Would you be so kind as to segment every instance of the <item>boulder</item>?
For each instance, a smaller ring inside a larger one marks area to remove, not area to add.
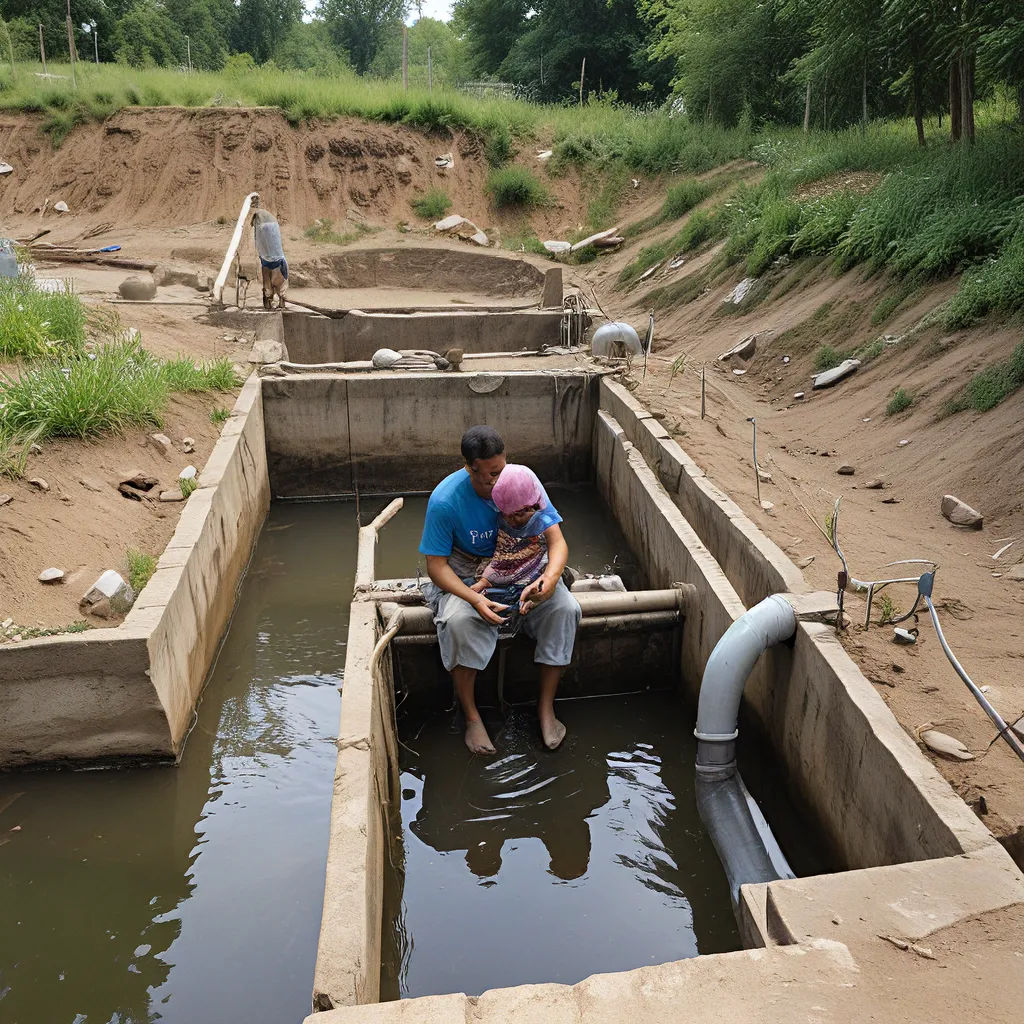
[[[838,467],[837,472],[838,475],[850,476],[855,474],[855,466],[848,464],[843,464]]]
[[[180,284],[198,291],[201,284],[200,275],[197,271],[160,264],[153,270],[153,278],[157,287],[162,287]]]
[[[64,570],[55,567],[51,567],[46,569],[40,574],[38,578],[40,582],[49,584],[61,582],[65,575]]]
[[[864,486],[865,489],[883,489],[884,485],[884,480],[876,478],[867,482]]]
[[[49,491],[50,487],[47,481],[42,478],[32,478],[27,481],[30,486],[32,486],[41,491]]]
[[[6,505],[12,501],[12,495],[3,492],[0,496],[0,506]]]
[[[948,494],[943,496],[941,504],[941,510],[944,517],[953,524],[967,528],[982,529],[984,519],[983,515],[955,496]]]
[[[83,597],[79,603],[80,611],[106,619],[112,614],[124,614],[129,610],[136,596],[129,584],[114,570],[106,570]]]
[[[139,470],[131,470],[122,475],[117,488],[121,494],[134,500],[141,500],[142,493],[147,493],[157,486],[159,482],[157,478],[150,476]]]
[[[268,364],[278,362],[285,358],[284,348],[281,342],[271,339],[255,340],[247,360],[255,364]]]
[[[830,387],[854,373],[861,366],[861,361],[856,359],[847,359],[832,369],[814,376],[813,383],[813,389]]]
[[[131,301],[146,301],[151,300],[156,297],[157,286],[155,281],[152,277],[130,276],[119,285],[119,292],[122,298]]]
[[[721,354],[717,359],[721,362],[725,362],[734,357],[744,360],[748,360],[752,358],[756,352],[757,338],[757,334],[746,337],[729,350]]]
[[[160,433],[156,433],[150,436],[150,440],[157,449],[166,455],[170,454],[172,447],[171,439],[164,434]]]

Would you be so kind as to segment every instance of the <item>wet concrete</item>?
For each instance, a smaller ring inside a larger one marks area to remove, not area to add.
[[[201,703],[180,766],[131,770],[26,772],[0,775],[0,1020],[11,1024],[160,1021],[164,1024],[217,1020],[267,1024],[299,1020],[308,1012],[323,889],[339,702],[356,547],[354,504],[275,506],[266,520],[229,632]]]
[[[724,872],[698,818],[693,793],[694,744],[691,723],[673,692],[559,702],[559,712],[569,730],[565,746],[553,755],[543,749],[531,709],[515,709],[507,718],[494,709],[484,712],[500,753],[490,760],[468,755],[452,711],[401,717],[401,840],[392,846],[393,870],[387,868],[381,996],[392,999],[450,992],[479,993],[491,988],[541,982],[574,983],[593,973],[612,972],[740,948]]]

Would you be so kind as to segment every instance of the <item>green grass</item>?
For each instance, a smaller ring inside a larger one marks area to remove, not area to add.
[[[155,572],[158,560],[155,556],[147,554],[136,549],[129,548],[126,553],[127,581],[137,595],[143,589]]]
[[[432,221],[437,221],[443,219],[452,205],[452,201],[444,190],[435,188],[427,192],[413,201],[412,206],[415,213],[421,218]]]
[[[817,351],[815,355],[814,366],[816,372],[821,373],[839,366],[847,357],[845,353],[830,345],[826,344],[821,346]]]
[[[550,257],[551,255],[544,247],[542,241],[534,235],[529,233],[514,235],[502,239],[502,248],[512,252],[524,251],[537,255]]]
[[[351,229],[343,233],[337,232],[334,228],[334,221],[329,218],[320,218],[304,230],[305,237],[316,243],[340,246],[346,245],[380,229],[362,223],[356,222],[350,225]]]
[[[93,628],[90,624],[84,621],[75,621],[63,627],[54,627],[24,626],[15,623],[0,632],[0,640],[4,640],[19,636],[24,640],[68,634],[77,634]]]
[[[49,355],[73,354],[82,350],[86,335],[86,317],[84,308],[76,295],[69,293],[52,293],[41,291],[30,277],[25,275],[12,279],[0,279],[0,361],[16,359],[33,359]]]
[[[198,488],[198,484],[196,478],[187,478],[185,479],[179,479],[179,486],[182,496],[187,500],[190,495]]]
[[[891,416],[904,411],[912,405],[914,400],[914,396],[902,387],[896,388],[885,409],[885,415]]]
[[[219,425],[226,422],[230,415],[230,411],[226,408],[222,407],[218,407],[211,410],[209,417],[212,424]]]
[[[492,171],[487,179],[486,190],[496,208],[515,208],[526,209],[546,204],[548,200],[546,189],[533,173],[523,167],[513,166]]]
[[[974,375],[961,392],[944,406],[943,413],[949,415],[969,408],[979,412],[985,412],[994,408],[1024,386],[1024,341],[1014,348],[1009,360],[995,364],[985,368]]]

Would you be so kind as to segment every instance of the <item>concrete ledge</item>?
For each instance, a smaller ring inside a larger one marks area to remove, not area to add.
[[[269,504],[259,380],[253,375],[243,387],[230,418],[200,476],[203,486],[191,495],[156,571],[120,627],[30,641],[0,648],[0,766],[177,757],[191,720],[193,708],[234,605],[236,589]]]

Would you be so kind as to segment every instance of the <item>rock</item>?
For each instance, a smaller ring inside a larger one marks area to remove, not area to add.
[[[34,443],[29,446],[29,453],[32,455],[38,455],[42,454],[43,448],[38,444]]]
[[[435,166],[439,169],[444,169],[454,167],[455,163],[453,153],[449,152],[435,157]]]
[[[753,289],[757,282],[755,278],[748,278],[742,280],[729,294],[723,301],[729,303],[736,305],[740,305]]]
[[[774,507],[774,503],[763,499],[760,503],[761,509],[767,513],[772,513]]]
[[[198,474],[196,467],[189,465],[182,470],[179,475],[179,480],[197,480]]]
[[[953,495],[948,494],[943,496],[941,504],[941,510],[944,517],[955,525],[976,529],[982,529],[984,519],[983,515]]]
[[[96,582],[83,597],[78,605],[83,612],[106,618],[112,613],[123,614],[129,610],[136,596],[129,584],[115,570],[107,570],[98,578]]]
[[[44,570],[38,577],[39,581],[43,583],[57,583],[63,580],[65,575],[64,570],[55,567],[51,567]]]
[[[898,447],[904,447],[910,444],[912,442],[907,439],[903,439],[898,442]]]
[[[1024,563],[1022,563],[1012,567],[1004,574],[1005,578],[1015,581],[1024,581]]]
[[[734,357],[745,360],[751,359],[754,355],[756,351],[757,335],[755,334],[746,337],[738,343],[731,349],[723,353],[718,357],[718,361],[723,362],[727,361]]]
[[[279,342],[272,339],[255,340],[247,360],[254,364],[266,364],[280,362],[284,357],[284,346]]]
[[[453,348],[448,350],[444,353],[444,357],[449,363],[451,367],[454,371],[459,371],[464,357],[464,349]]]
[[[198,290],[203,290],[200,286],[201,282],[199,272],[160,264],[153,270],[153,278],[156,286],[162,287],[179,284]]]
[[[847,359],[834,368],[814,376],[813,381],[813,389],[819,389],[833,386],[853,373],[861,366],[861,360]]]
[[[937,730],[921,727],[917,732],[919,740],[932,751],[944,757],[961,761],[972,760],[974,756],[961,741]]]
[[[433,224],[434,231],[445,232],[455,229],[464,223],[472,223],[462,216],[457,214],[453,214]]]
[[[0,625],[0,629],[6,630],[13,625],[13,619],[9,617],[3,621]]]
[[[815,556],[811,555],[800,559],[795,563],[798,569],[804,570],[811,565],[815,560]]]
[[[54,204],[54,210],[60,213],[66,213],[70,212],[67,203],[62,200],[58,201]]]
[[[401,361],[402,355],[393,349],[383,348],[374,352],[371,361],[373,366],[378,369],[382,369],[391,368]]]
[[[11,174],[14,170],[13,166],[3,161],[0,165],[0,176],[5,176]]]
[[[6,505],[12,501],[12,495],[5,493],[0,493],[0,506]]]
[[[182,440],[183,453],[190,454],[195,451],[195,440],[191,437],[184,437]]]
[[[897,626],[894,630],[894,642],[903,645],[914,645],[917,641],[917,630],[908,630]]]
[[[185,500],[185,497],[180,489],[175,490],[170,490],[162,491],[159,496],[159,501],[164,502],[180,502]]]
[[[172,449],[172,444],[171,439],[164,434],[160,433],[156,433],[150,436],[150,440],[164,455],[169,455]]]
[[[843,464],[838,467],[837,472],[838,475],[850,476],[855,474],[855,467],[849,464]]]
[[[490,241],[486,233],[481,230],[479,230],[468,237],[470,241],[480,246],[485,247],[489,246]]]
[[[801,391],[794,394],[794,399],[801,400],[805,397],[805,393]]]
[[[865,489],[883,489],[884,485],[884,481],[878,478],[874,478],[863,485]]]
[[[768,471],[758,467],[757,470],[758,479],[762,482],[772,482],[772,474]]]
[[[42,478],[32,478],[27,481],[29,485],[34,487],[41,491],[49,491],[50,487],[46,480]]]
[[[130,276],[119,285],[119,292],[122,298],[131,301],[147,301],[153,299],[156,295],[157,286],[152,277]]]
[[[572,247],[569,242],[558,240],[547,240],[543,242],[544,248],[549,252],[556,254],[570,251]]]

